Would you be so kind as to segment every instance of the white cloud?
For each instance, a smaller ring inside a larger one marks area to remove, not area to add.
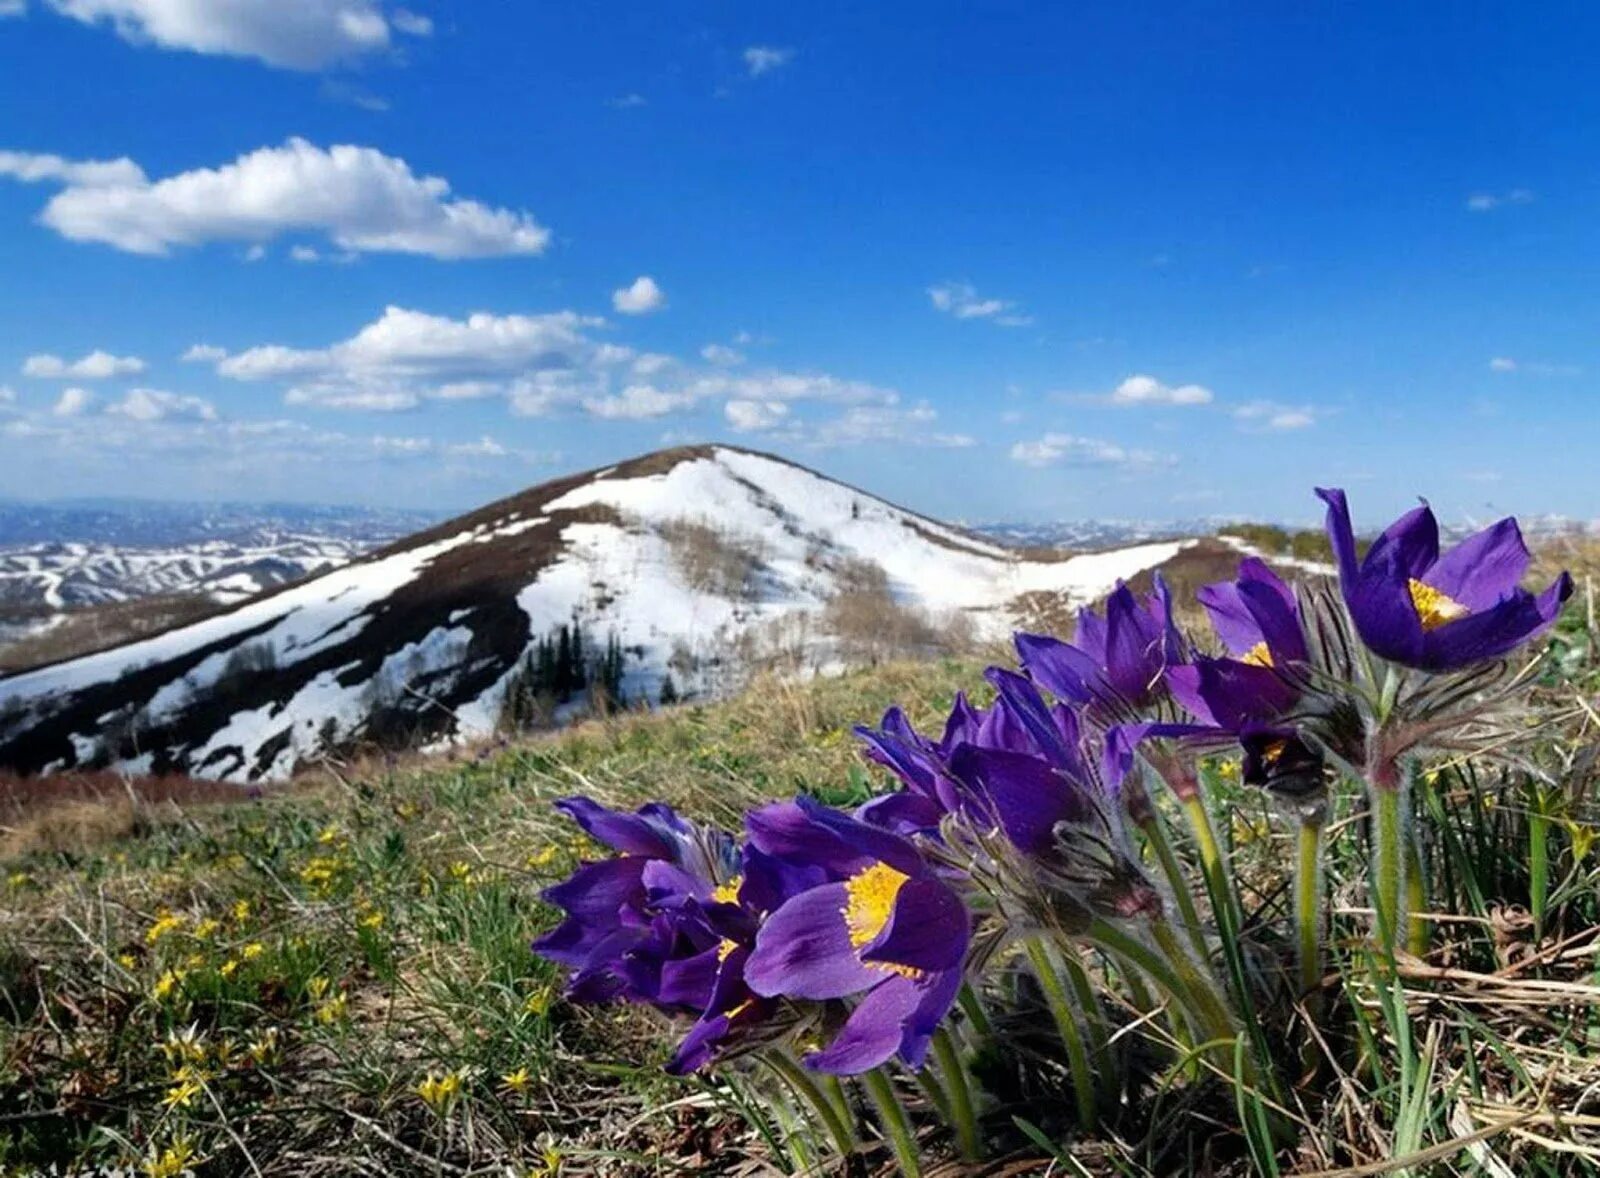
[[[939,432],[932,428],[938,416],[936,411],[925,402],[906,408],[889,405],[861,405],[851,407],[838,417],[820,423],[812,429],[806,441],[814,447],[825,448],[875,443],[950,448],[965,448],[977,444],[969,435]]]
[[[140,374],[146,370],[146,362],[137,357],[118,357],[102,350],[95,350],[75,361],[70,362],[51,354],[37,354],[27,358],[22,367],[23,374],[32,377],[50,379],[98,380]]]
[[[1582,370],[1580,366],[1536,361],[1520,361],[1506,356],[1496,356],[1489,361],[1489,370],[1498,373],[1508,373],[1517,372],[1534,376],[1573,376],[1581,374]]]
[[[584,332],[601,321],[566,311],[537,315],[496,315],[480,311],[458,320],[393,306],[350,338],[323,348],[302,349],[272,344],[250,348],[217,360],[217,373],[234,380],[293,382],[290,398],[294,403],[353,409],[393,410],[413,407],[425,396],[440,395],[450,399],[486,393],[480,382],[518,380],[538,371],[578,369],[590,364],[596,347]]]
[[[635,376],[648,378],[667,371],[677,366],[678,360],[667,354],[646,352],[633,359],[631,367]]]
[[[404,34],[417,37],[431,37],[434,31],[434,24],[431,17],[401,8],[394,11],[390,17],[391,23],[396,30]]]
[[[1012,327],[1027,326],[1034,322],[1033,317],[1015,313],[1013,302],[995,298],[981,298],[970,283],[947,283],[927,288],[927,293],[934,308],[960,319],[985,319],[1001,326]]]
[[[666,306],[666,296],[651,276],[640,276],[630,286],[614,291],[612,297],[613,308],[619,313],[637,315],[658,311]]]
[[[702,358],[713,365],[725,367],[738,365],[744,362],[746,356],[735,349],[721,344],[712,343],[704,346],[700,351]]]
[[[106,161],[71,161],[55,155],[0,150],[0,174],[25,183],[55,182],[84,187],[137,185],[147,182],[143,170],[133,161],[125,157]]]
[[[124,397],[108,406],[106,413],[142,422],[149,422],[173,420],[214,421],[217,417],[214,407],[202,398],[146,388],[136,388],[129,391]]]
[[[1116,405],[1129,406],[1156,405],[1185,406],[1208,404],[1213,401],[1214,395],[1208,388],[1195,384],[1169,386],[1150,376],[1136,373],[1122,381],[1110,395],[1109,402]]]
[[[615,109],[634,109],[648,105],[646,98],[637,92],[631,92],[607,101],[607,105]]]
[[[1287,432],[1313,427],[1317,422],[1320,412],[1311,406],[1290,406],[1267,400],[1259,400],[1238,405],[1231,410],[1232,415],[1241,427],[1251,432]]]
[[[314,263],[320,260],[320,253],[313,247],[297,244],[290,248],[289,256],[292,261],[299,263]]]
[[[1515,188],[1503,193],[1478,192],[1470,195],[1466,201],[1466,209],[1475,212],[1490,212],[1506,206],[1529,204],[1535,200],[1535,193],[1525,188]]]
[[[746,48],[743,52],[743,58],[749,77],[759,77],[776,70],[790,62],[794,56],[794,49],[755,45]]]
[[[18,399],[17,393],[8,385],[0,385],[0,405],[12,405],[16,403]]]
[[[27,5],[25,0],[0,0],[0,19],[12,17],[19,17],[25,14]]]
[[[444,450],[447,456],[473,458],[495,458],[508,456],[512,452],[501,443],[485,435],[475,442],[458,443],[447,445]]]
[[[57,180],[68,185],[48,202],[39,220],[70,240],[96,242],[138,254],[166,255],[174,248],[224,241],[252,243],[252,251],[286,233],[320,233],[345,252],[391,252],[454,259],[543,253],[551,235],[527,213],[451,197],[450,185],[442,178],[416,175],[405,161],[364,146],[340,145],[325,149],[295,137],[280,147],[264,147],[215,169],[196,169],[153,182],[128,161],[77,164],[50,157],[0,157],[0,173],[27,179]],[[95,169],[92,182],[72,177],[80,169]]]
[[[89,391],[80,387],[69,387],[62,392],[51,411],[56,417],[77,417],[87,412],[94,402],[94,395]]]
[[[377,0],[53,0],[47,0],[55,10],[85,24],[110,26],[124,41],[204,54],[254,58],[276,67],[299,70],[315,70],[392,49],[394,32],[416,36],[431,33],[431,22],[401,9],[388,18]]]
[[[1015,462],[1038,468],[1055,465],[1138,467],[1168,466],[1176,462],[1172,457],[1145,450],[1129,449],[1112,442],[1063,433],[1048,433],[1036,439],[1017,443],[1012,446],[1010,456]]]
[[[766,402],[735,399],[727,401],[724,406],[725,417],[731,427],[738,432],[764,432],[774,429],[785,421],[790,412],[788,404],[780,402]]]
[[[698,399],[721,397],[758,401],[822,401],[844,403],[892,405],[900,399],[896,391],[864,382],[843,379],[824,374],[807,374],[776,372],[763,372],[743,375],[719,374],[706,375],[691,381],[690,389]]]
[[[653,385],[628,385],[619,395],[589,399],[584,402],[584,408],[591,416],[609,420],[639,420],[656,418],[687,407],[694,402],[693,396],[684,392],[666,392]]]
[[[184,352],[180,359],[184,362],[193,363],[215,363],[225,358],[228,354],[226,350],[217,346],[202,343],[193,345]]]

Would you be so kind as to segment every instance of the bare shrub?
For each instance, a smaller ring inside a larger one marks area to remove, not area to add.
[[[757,575],[762,565],[762,554],[749,544],[738,542],[726,532],[706,522],[684,518],[670,521],[661,526],[660,534],[668,545],[674,561],[690,587],[697,592],[715,594],[732,598],[748,599],[754,595]]]
[[[838,589],[823,610],[823,628],[837,639],[842,657],[849,662],[876,665],[895,658],[936,655],[948,649],[947,639],[922,611],[895,600],[886,572],[876,563],[852,559],[837,568]]]

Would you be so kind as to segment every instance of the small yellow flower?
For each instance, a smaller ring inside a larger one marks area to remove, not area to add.
[[[321,845],[328,845],[337,842],[341,836],[341,832],[339,828],[336,824],[330,824],[323,829],[319,834],[317,840]]]
[[[198,923],[195,927],[193,934],[196,938],[204,939],[215,935],[222,927],[221,922],[213,918],[206,918]]]
[[[143,1169],[148,1178],[177,1178],[189,1170],[194,1154],[193,1146],[187,1138],[177,1138],[165,1150],[153,1155],[143,1163]]]
[[[540,991],[529,995],[524,1004],[524,1012],[535,1015],[543,1015],[549,1008],[551,999],[548,991]]]
[[[32,882],[32,877],[27,873],[23,871],[16,871],[9,875],[8,880],[9,885],[13,888],[18,889],[25,887]]]
[[[359,923],[360,927],[373,930],[380,928],[383,924],[385,919],[383,913],[377,911],[373,911],[360,918]]]
[[[550,845],[533,854],[529,855],[526,860],[527,865],[532,868],[542,868],[550,866],[558,858],[560,851],[556,846]]]
[[[158,915],[157,920],[151,924],[146,933],[146,942],[151,945],[155,944],[164,937],[182,928],[186,922],[186,918],[180,915],[164,911]]]
[[[320,1005],[317,1009],[315,1015],[318,1022],[324,1025],[330,1025],[343,1020],[346,1016],[348,999],[347,994],[341,992]]]
[[[427,1106],[437,1114],[442,1115],[456,1099],[462,1087],[462,1082],[460,1074],[453,1072],[437,1078],[431,1072],[417,1086],[416,1091]]]
[[[449,869],[452,879],[464,886],[470,886],[476,881],[471,865],[462,861],[457,861],[450,864]]]
[[[1568,836],[1575,864],[1585,861],[1593,848],[1600,830],[1593,826],[1570,819],[1562,819],[1562,825]]]
[[[532,1077],[526,1067],[520,1067],[515,1070],[501,1076],[502,1083],[506,1090],[518,1094],[523,1093],[531,1082]]]
[[[151,995],[156,1001],[162,1001],[169,997],[181,984],[185,975],[184,971],[180,970],[169,969],[164,971],[152,988]]]
[[[277,1058],[281,1046],[279,1033],[277,1027],[269,1027],[258,1035],[247,1045],[246,1054],[256,1066],[264,1066]]]
[[[330,985],[329,979],[319,975],[309,979],[306,986],[307,992],[313,1000],[319,1000],[328,992]]]
[[[234,902],[231,909],[231,918],[236,925],[241,925],[248,921],[251,915],[251,907],[248,901],[241,899]]]
[[[205,1058],[207,1053],[204,1033],[200,1031],[197,1025],[192,1024],[182,1030],[170,1032],[161,1045],[162,1053],[170,1063],[183,1065],[202,1062]]]
[[[237,973],[240,967],[240,962],[236,959],[229,959],[218,968],[218,972],[221,977],[226,980],[231,980]]]
[[[247,943],[241,950],[241,957],[246,961],[254,960],[262,955],[265,950],[265,946],[259,941]]]
[[[136,968],[138,964],[138,959],[134,954],[126,952],[118,955],[116,959],[119,965],[130,971]]]
[[[203,1090],[203,1083],[191,1075],[168,1089],[161,1102],[169,1109],[180,1109],[188,1107]]]

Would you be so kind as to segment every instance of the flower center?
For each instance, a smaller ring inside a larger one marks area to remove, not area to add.
[[[1409,593],[1424,632],[1429,632],[1455,620],[1468,616],[1471,611],[1439,590],[1412,577],[1408,583]]]
[[[1239,657],[1239,661],[1251,665],[1270,668],[1274,666],[1274,662],[1270,649],[1265,641],[1260,641]]]
[[[715,888],[711,894],[712,901],[718,903],[733,904],[738,902],[739,894],[743,881],[742,875],[737,875]]]
[[[717,950],[717,959],[719,963],[723,962],[739,947],[737,943],[731,939],[727,938],[723,938],[719,943]]]
[[[858,872],[846,881],[847,903],[843,911],[851,945],[858,950],[876,939],[887,925],[898,893],[910,877],[881,862]]]

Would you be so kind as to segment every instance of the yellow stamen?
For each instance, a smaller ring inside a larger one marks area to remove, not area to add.
[[[1451,622],[1469,615],[1471,611],[1439,590],[1412,577],[1407,584],[1412,602],[1425,632],[1431,631]]]
[[[737,903],[744,878],[740,875],[734,877],[715,888],[711,897],[714,902],[729,904]]]
[[[724,938],[719,944],[717,950],[717,959],[719,963],[724,962],[738,947],[737,943],[730,939]]]
[[[747,999],[726,1013],[726,1017],[730,1022],[745,1012],[754,1005],[754,998]]]
[[[859,949],[876,939],[888,924],[898,892],[910,877],[883,863],[876,863],[852,876],[846,883],[848,901],[843,911],[852,946]]]
[[[1257,643],[1241,656],[1239,660],[1246,664],[1270,668],[1275,665],[1269,648],[1266,642],[1262,641]]]

